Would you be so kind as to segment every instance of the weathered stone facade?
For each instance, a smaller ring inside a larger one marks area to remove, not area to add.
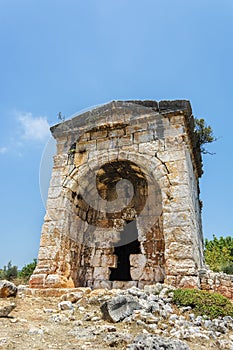
[[[69,287],[88,286],[94,288],[124,288],[134,285],[140,287],[157,282],[163,282],[182,287],[200,287],[198,271],[203,267],[203,239],[202,234],[198,179],[202,172],[201,163],[201,156],[195,140],[194,123],[190,102],[179,101],[114,101],[85,113],[51,128],[52,135],[57,140],[57,152],[55,156],[47,203],[47,209],[42,230],[38,263],[29,283],[32,288]]]

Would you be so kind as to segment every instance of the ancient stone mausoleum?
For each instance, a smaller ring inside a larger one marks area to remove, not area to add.
[[[194,119],[189,101],[178,100],[176,101],[114,101],[91,110],[52,127],[51,132],[57,143],[57,147],[48,196],[46,213],[42,230],[37,266],[30,280],[30,287],[35,288],[89,286],[95,288],[125,288],[134,285],[140,287],[157,282],[166,282],[175,286],[186,287],[198,287],[200,282],[198,272],[203,266],[203,238],[202,234],[198,179],[202,173],[200,151],[194,134]]]

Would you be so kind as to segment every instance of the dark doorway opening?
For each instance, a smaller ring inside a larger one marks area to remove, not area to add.
[[[114,249],[114,254],[117,255],[117,268],[111,268],[110,281],[130,281],[132,280],[130,272],[130,254],[140,254],[140,243],[138,240],[138,233],[136,225],[136,221],[134,220],[126,225],[124,229],[121,233],[121,238],[117,245]]]

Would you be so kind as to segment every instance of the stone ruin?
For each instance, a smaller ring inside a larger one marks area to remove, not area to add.
[[[47,208],[42,229],[40,246],[37,266],[30,280],[30,288],[72,288],[81,286],[95,288],[127,288],[133,285],[141,288],[145,285],[163,282],[179,287],[200,287],[199,270],[203,268],[203,241],[199,195],[199,178],[202,173],[201,154],[194,131],[194,119],[189,101],[177,100],[175,101],[114,101],[98,107],[52,127],[51,132],[57,143],[57,152],[55,156],[47,202]]]

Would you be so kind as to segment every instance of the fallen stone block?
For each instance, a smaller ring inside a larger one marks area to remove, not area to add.
[[[136,299],[136,298],[129,296],[124,296],[120,295],[120,296],[115,297],[105,302],[101,305],[101,310],[103,317],[103,319],[107,320],[111,322],[117,322],[121,321],[132,314],[134,310],[138,310],[142,308],[142,307]]]
[[[0,280],[0,298],[15,297],[17,293],[17,288],[14,283],[10,282],[6,280]]]
[[[0,301],[0,317],[7,317],[10,313],[16,306],[16,304],[15,303],[11,303],[6,301]]]
[[[73,292],[64,294],[61,296],[61,300],[64,301],[70,301],[71,303],[75,303],[81,299],[83,298],[84,294],[82,291],[77,291],[79,292]]]
[[[74,308],[74,307],[71,301],[61,301],[58,305],[59,310],[73,310]]]
[[[126,333],[122,333],[114,332],[115,333],[106,334],[108,335],[104,338],[104,342],[110,347],[114,348],[120,346],[124,346],[131,342],[132,341],[132,337],[130,334]]]

